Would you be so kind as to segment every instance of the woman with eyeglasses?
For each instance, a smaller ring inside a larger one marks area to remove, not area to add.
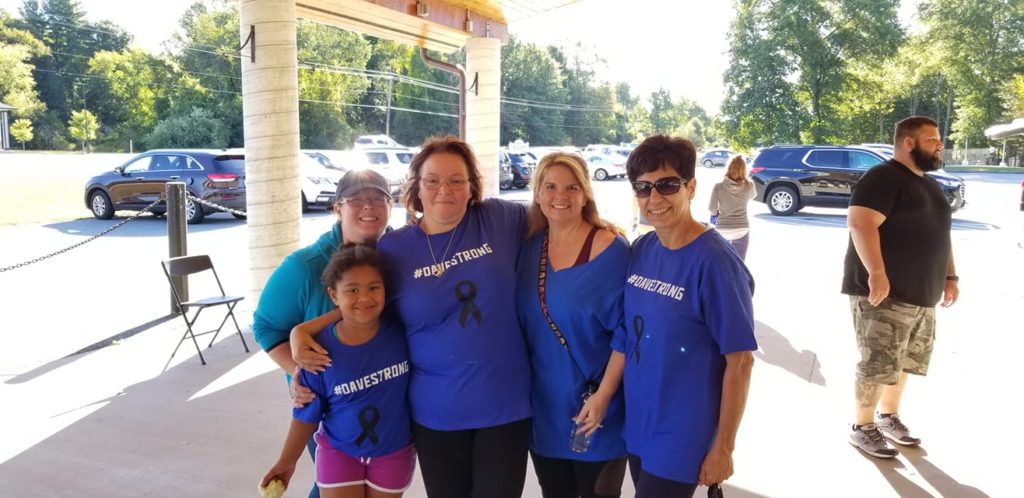
[[[721,483],[733,474],[732,453],[746,401],[756,345],[752,305],[753,279],[738,255],[718,233],[694,219],[690,206],[696,190],[696,150],[689,140],[659,135],[646,139],[627,159],[627,173],[643,216],[655,229],[634,242],[624,292],[625,336],[625,363],[624,382],[626,417],[624,435],[637,498],[692,497],[697,486]]]
[[[532,367],[531,394],[533,413],[530,447],[533,465],[545,498],[618,498],[626,469],[625,444],[621,435],[624,411],[620,387],[624,360],[621,329],[623,285],[630,253],[627,243],[617,233],[613,226],[599,217],[585,161],[578,155],[555,152],[542,158],[533,177],[533,200],[529,209],[528,237],[520,255],[516,305],[526,339]]]
[[[379,241],[378,250],[392,270],[389,285],[389,301],[406,325],[412,368],[409,391],[415,441],[427,494],[433,498],[483,498],[520,497],[524,486],[531,410],[529,395],[530,372],[526,346],[515,310],[516,263],[527,225],[526,206],[497,199],[482,199],[482,180],[471,146],[453,137],[428,140],[411,163],[401,202],[412,212],[421,214],[417,223],[391,232]]]
[[[742,156],[734,155],[729,162],[723,180],[713,187],[709,207],[710,212],[717,231],[735,248],[741,259],[745,260],[746,255],[749,244],[749,221],[747,215],[747,206],[749,201],[755,197],[756,191],[753,184],[748,177],[746,163]]]

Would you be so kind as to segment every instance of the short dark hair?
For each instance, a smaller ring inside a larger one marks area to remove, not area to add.
[[[664,135],[655,135],[646,139],[629,154],[626,165],[627,175],[631,183],[636,180],[639,176],[659,169],[664,166],[674,170],[683,180],[688,180],[694,177],[696,160],[696,149],[692,142],[686,139]]]
[[[483,191],[481,175],[471,145],[453,136],[447,136],[430,138],[423,145],[410,164],[408,173],[401,197],[401,201],[408,211],[423,212],[422,202],[419,198],[420,183],[424,163],[431,155],[439,153],[450,153],[460,156],[466,164],[471,192],[470,204],[474,204],[482,200]]]
[[[925,116],[912,116],[899,121],[895,126],[894,137],[893,141],[894,145],[898,144],[902,139],[908,137],[915,138],[916,133],[924,126],[932,126],[938,128],[938,123],[934,120]]]
[[[338,248],[332,255],[321,276],[321,283],[326,288],[331,288],[343,277],[344,273],[353,268],[367,266],[374,268],[381,274],[382,279],[386,278],[384,266],[378,252],[372,244],[365,244],[347,243]]]

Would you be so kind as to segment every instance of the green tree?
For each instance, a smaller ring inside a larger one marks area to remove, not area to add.
[[[193,108],[186,114],[169,117],[159,122],[146,138],[146,145],[152,148],[223,148],[228,146],[230,138],[230,131],[220,118],[215,115],[213,111],[201,108]]]
[[[96,87],[89,93],[90,107],[95,110],[99,121],[109,126],[103,131],[104,141],[117,149],[126,148],[129,140],[139,141],[153,130],[161,113],[165,113],[168,107],[166,92],[168,80],[174,81],[172,67],[136,47],[119,52],[100,51],[96,53],[89,62],[88,74],[102,80],[105,84]]]
[[[661,88],[650,95],[648,101],[650,105],[650,121],[652,126],[652,130],[655,134],[671,132],[677,126],[677,119],[676,110],[673,104],[671,95],[669,91],[663,88]]]
[[[920,5],[921,19],[928,29],[924,42],[938,54],[938,59],[954,90],[956,98],[956,119],[952,127],[954,131],[952,138],[961,145],[986,143],[982,132],[985,128],[1008,117],[1007,89],[1013,85],[1013,75],[1024,73],[1024,4],[1018,0],[929,0]]]
[[[31,62],[37,67],[36,80],[41,99],[46,105],[48,112],[53,113],[60,122],[68,121],[72,109],[86,107],[86,93],[90,85],[103,84],[82,76],[86,71],[88,62],[94,53],[104,50],[122,51],[132,39],[124,30],[109,22],[90,23],[85,20],[85,12],[78,0],[25,0],[21,8],[25,28],[48,48],[47,53],[37,53]]]
[[[502,66],[501,95],[505,100],[501,108],[501,142],[506,143],[519,139],[529,142],[534,145],[564,145],[569,138],[565,132],[564,121],[567,98],[561,66],[548,50],[542,49],[533,44],[524,44],[511,35],[508,42],[501,50]]]
[[[242,146],[244,142],[242,123],[241,68],[235,49],[239,43],[239,16],[237,2],[222,0],[209,0],[205,2],[196,2],[188,8],[179,21],[180,30],[172,37],[168,44],[180,79],[170,97],[170,110],[167,118],[189,116],[194,106],[210,110],[227,127],[230,146]]]
[[[25,143],[33,139],[33,129],[31,121],[24,119],[18,119],[11,124],[10,131],[11,135],[16,141],[21,142],[24,150],[25,148]]]
[[[30,118],[37,115],[45,110],[45,106],[39,99],[33,75],[33,66],[30,61],[34,56],[47,53],[46,47],[28,31],[15,28],[13,20],[6,12],[0,11],[0,101],[15,107],[14,116]]]
[[[94,114],[87,110],[72,111],[71,119],[68,121],[68,130],[72,138],[81,142],[82,151],[89,152],[89,142],[96,140],[99,124]]]
[[[298,60],[313,66],[302,66],[299,72],[300,142],[305,148],[343,148],[352,142],[352,134],[347,115],[358,116],[358,112],[348,112],[352,108],[347,104],[356,103],[369,86],[368,78],[336,70],[335,67],[354,68],[364,68],[371,55],[370,44],[359,34],[308,21],[300,21],[297,28]]]
[[[596,79],[594,68],[605,63],[601,58],[594,55],[591,50],[578,43],[565,48],[549,47],[548,51],[560,66],[568,105],[563,117],[563,125],[571,143],[578,146],[583,146],[594,143],[606,143],[614,140],[617,123],[615,113],[615,95],[611,85],[599,83]]]
[[[897,15],[898,0],[778,0],[770,4],[765,1],[765,28],[771,42],[780,48],[784,56],[792,65],[790,74],[797,78],[796,96],[808,110],[810,119],[805,137],[816,143],[835,142],[840,131],[835,118],[848,62],[863,58],[884,58],[895,52],[904,37]]]

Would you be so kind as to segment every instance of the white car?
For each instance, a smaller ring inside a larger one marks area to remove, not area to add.
[[[306,212],[312,207],[331,209],[335,200],[337,183],[344,173],[338,170],[325,167],[315,158],[304,153],[299,155],[299,163],[302,211]]]
[[[354,148],[365,148],[388,147],[401,148],[402,146],[393,139],[386,135],[365,135],[357,138],[354,142]]]
[[[592,173],[594,179],[602,181],[617,177],[626,177],[626,157],[619,154],[592,154],[584,156]]]
[[[401,147],[391,147],[387,148],[366,148],[357,151],[366,157],[363,166],[376,170],[386,178],[392,191],[392,196],[397,197],[400,193],[406,178],[410,164],[415,154],[407,148]]]

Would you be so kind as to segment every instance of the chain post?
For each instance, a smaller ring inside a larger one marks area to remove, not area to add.
[[[187,236],[186,193],[185,182],[167,182],[166,187],[167,213],[166,211],[169,258],[187,255]],[[172,284],[177,291],[179,297],[183,302],[188,300],[188,282],[186,277],[172,277]],[[170,298],[171,314],[184,313],[184,310],[178,308],[172,291]],[[200,205],[194,205],[194,209],[201,209]]]

